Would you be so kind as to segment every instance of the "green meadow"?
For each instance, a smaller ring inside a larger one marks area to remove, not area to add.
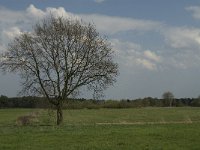
[[[55,124],[55,113],[49,110],[35,109],[0,109],[0,149],[5,150],[82,150],[136,150],[191,150],[196,150],[200,149],[200,144],[199,140],[200,136],[200,108],[184,107],[180,107],[178,108],[146,108],[124,109],[90,109],[68,110],[64,110],[64,123],[58,127]],[[21,116],[29,115],[34,113],[38,115],[27,125],[22,125],[17,123],[17,119]]]

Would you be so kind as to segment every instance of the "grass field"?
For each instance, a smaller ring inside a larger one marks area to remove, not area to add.
[[[119,149],[128,150],[140,149],[143,150],[196,150],[200,149],[200,144],[199,140],[200,136],[200,108],[183,107],[185,108],[148,108],[126,109],[102,109],[94,110],[90,109],[74,110],[64,110],[64,123],[61,127],[57,127],[53,124],[55,120],[54,115],[51,111],[48,118],[48,111],[44,110],[24,109],[0,109],[0,149],[5,150],[69,150],[121,150]],[[39,112],[38,121],[28,126],[20,126],[16,125],[16,121],[17,117],[28,114],[31,112]]]

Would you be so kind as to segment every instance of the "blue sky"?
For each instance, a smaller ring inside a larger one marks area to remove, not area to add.
[[[116,84],[105,92],[106,99],[118,99],[127,98],[132,99],[149,96],[160,98],[163,92],[170,91],[174,93],[175,97],[198,97],[200,94],[200,10],[200,4],[199,0],[183,0],[179,1],[169,0],[75,0],[17,0],[0,1],[0,52],[6,51],[6,44],[23,31],[30,31],[35,22],[44,17],[50,12],[67,17],[71,17],[80,18],[87,22],[93,22],[100,33],[107,36],[115,52],[115,59],[119,64],[120,74]],[[17,75],[10,73],[4,74],[0,73],[0,94],[11,96],[16,96],[20,89],[20,79]]]

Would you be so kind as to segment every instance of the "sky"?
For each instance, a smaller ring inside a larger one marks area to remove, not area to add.
[[[176,98],[191,97],[198,97],[200,94],[200,0],[182,0],[178,1],[170,0],[75,0],[2,0],[0,3],[0,52],[5,52],[8,43],[16,36],[25,31],[31,31],[34,24],[39,20],[43,18],[50,13],[72,18],[79,18],[86,22],[91,22],[95,24],[97,29],[101,35],[105,35],[111,43],[112,47],[115,52],[115,60],[119,65],[119,71],[120,73],[114,86],[109,88],[105,92],[105,99],[132,99],[148,97],[155,97],[160,98],[164,92],[169,91],[173,93]],[[4,74],[0,71],[0,95],[5,95],[11,97],[16,96],[21,88],[21,79],[17,74],[11,73]],[[87,96],[85,93],[83,97]]]

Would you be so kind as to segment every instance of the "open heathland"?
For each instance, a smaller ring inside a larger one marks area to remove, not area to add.
[[[199,141],[200,135],[200,108],[184,107],[178,108],[152,108],[118,109],[91,109],[69,110],[64,110],[64,123],[58,127],[55,124],[55,116],[54,111],[38,109],[0,109],[0,149],[9,150],[55,150],[53,149],[62,150],[82,150],[89,149],[96,150],[137,149],[167,150],[170,149],[182,150],[193,149],[200,149],[200,145]],[[24,124],[23,116],[28,116],[30,120]]]

